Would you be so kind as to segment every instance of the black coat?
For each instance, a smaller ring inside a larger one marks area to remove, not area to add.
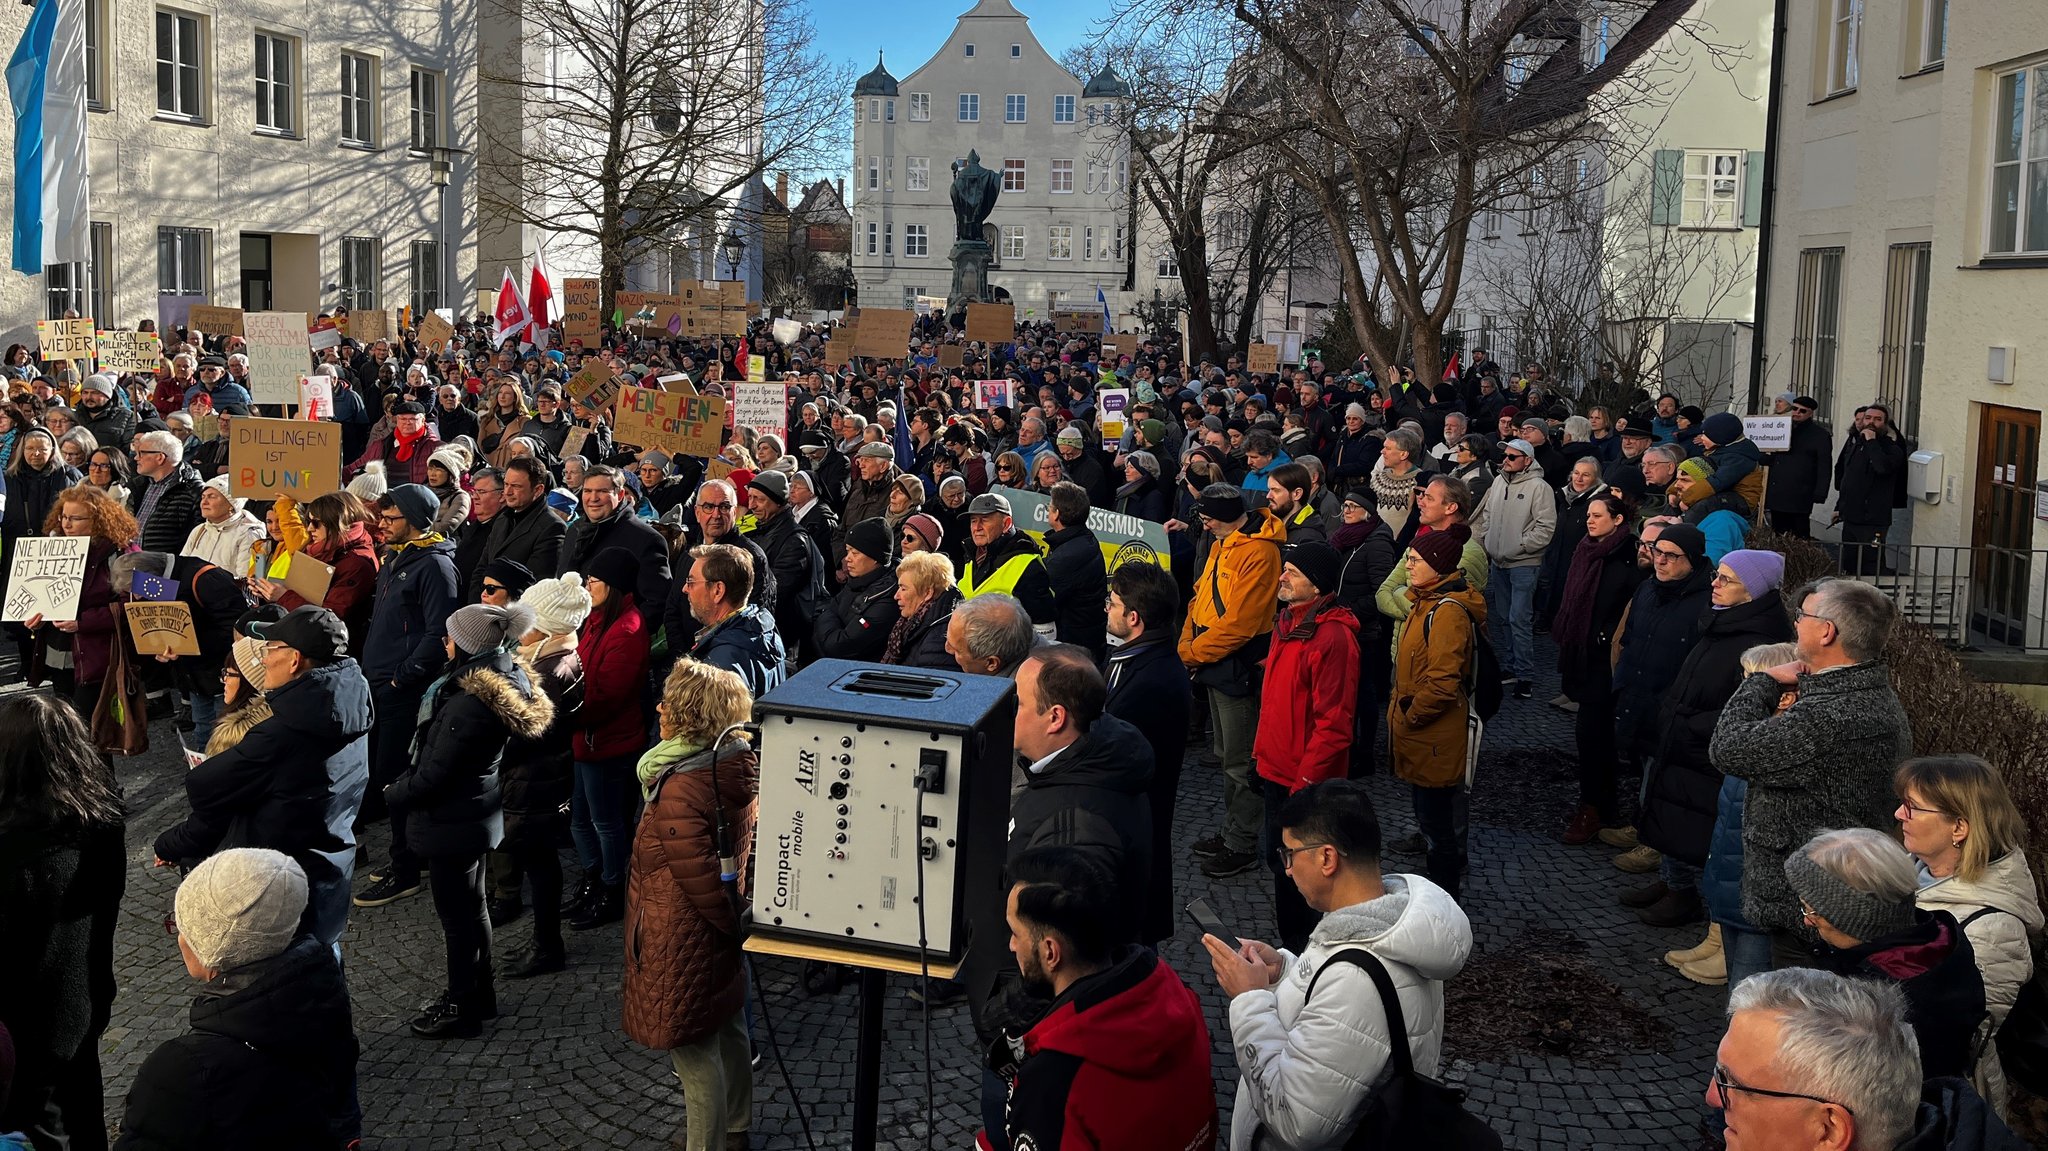
[[[889,635],[900,615],[894,596],[896,585],[894,570],[888,567],[879,567],[867,574],[850,580],[840,588],[814,623],[811,637],[819,657],[879,663],[886,648]]]
[[[749,600],[769,609],[776,619],[778,629],[793,649],[811,630],[812,620],[804,617],[798,602],[811,581],[811,565],[804,532],[785,508],[765,523],[759,523],[750,536],[740,537],[750,540],[760,553],[756,558],[756,581],[762,580],[764,571],[772,577],[767,581],[773,589],[772,595]]]
[[[468,436],[474,441],[479,434],[480,423],[476,412],[460,404],[452,411],[437,402],[430,407],[430,417],[434,423],[442,443],[451,442],[459,436]]]
[[[1833,454],[1828,430],[1816,421],[1809,419],[1792,427],[1789,449],[1767,454],[1766,459],[1769,468],[1768,483],[1764,501],[1766,510],[1808,515],[1814,505],[1826,500],[1830,487]]]
[[[472,569],[462,569],[459,555],[458,570],[465,580],[463,603],[477,603],[481,596],[484,566],[499,558],[521,563],[538,578],[552,578],[557,568],[568,526],[547,508],[544,500],[538,499],[521,512],[506,507],[492,518],[482,542],[479,560]]]
[[[199,505],[204,482],[191,466],[181,463],[170,477],[142,528],[138,543],[141,550],[176,555],[182,550],[191,531],[201,520]],[[151,484],[149,478],[137,474],[128,481],[128,510],[138,518],[143,500]],[[124,438],[119,445],[125,449],[128,441]]]
[[[629,508],[622,508],[600,523],[581,518],[569,527],[559,552],[555,575],[586,571],[589,560],[602,550],[613,547],[623,548],[633,556],[638,573],[638,581],[634,589],[635,601],[650,632],[662,622],[657,613],[670,595],[670,563],[667,543],[654,528],[633,514]]]
[[[196,557],[175,555],[168,577],[179,584],[176,599],[187,604],[193,618],[195,635],[201,652],[196,656],[181,657],[172,665],[175,682],[181,689],[209,696],[220,692],[220,672],[236,638],[235,623],[253,604],[234,571],[207,563]]]
[[[1982,979],[1970,940],[1948,911],[1915,909],[1913,927],[1843,950],[1821,943],[1814,948],[1818,967],[1843,976],[1896,984],[1907,1000],[1907,1018],[1918,1040],[1923,1078],[1968,1077],[1976,1065],[1974,1037],[1986,1011]],[[1898,960],[1907,958],[1918,971],[1902,979],[1897,976]]]
[[[838,536],[840,523],[836,511],[820,497],[798,522],[798,526],[810,535],[820,554],[826,561],[828,569],[835,569],[843,559],[843,550],[834,552],[834,538]],[[836,582],[836,570],[827,570],[828,583]],[[791,515],[796,514],[792,506]]]
[[[1081,646],[1099,663],[1106,649],[1106,623],[1107,571],[1099,540],[1089,528],[1079,525],[1046,532],[1045,540],[1048,550],[1043,562],[1050,582],[1055,610],[1056,640]]]
[[[579,654],[573,649],[558,649],[532,658],[533,673],[554,706],[554,715],[545,732],[537,738],[513,737],[506,745],[500,771],[504,818],[504,848],[527,846],[553,850],[560,806],[570,798],[573,778],[572,738],[583,701],[583,674]]]
[[[1558,664],[1564,694],[1580,703],[1605,699],[1612,694],[1614,682],[1612,656],[1614,635],[1647,573],[1636,564],[1636,549],[1632,542],[1621,544],[1604,558],[1595,591],[1591,624],[1584,642],[1558,645]],[[1559,576],[1561,596],[1569,572],[1569,563]]]
[[[1358,645],[1364,659],[1388,660],[1388,620],[1376,607],[1377,591],[1391,573],[1397,558],[1393,535],[1384,523],[1375,516],[1369,521],[1372,526],[1364,539],[1343,553],[1340,584],[1336,590],[1337,602],[1350,609],[1359,622]]]
[[[1172,518],[1170,501],[1159,481],[1141,472],[1141,478],[1135,485],[1127,484],[1119,488],[1113,506],[1118,512],[1161,524]]]
[[[478,856],[500,844],[503,832],[500,769],[505,748],[512,738],[540,739],[553,719],[553,704],[533,680],[530,667],[504,651],[470,660],[439,685],[430,717],[417,730],[414,765],[384,790],[388,805],[407,820],[408,841],[415,852],[428,858]]]
[[[191,816],[158,836],[153,849],[159,859],[190,866],[226,848],[259,846],[292,855],[308,876],[309,898],[302,929],[331,945],[345,927],[356,848],[353,825],[368,782],[367,737],[373,721],[369,686],[355,661],[346,658],[311,670],[266,694],[272,715],[250,729],[240,743],[192,768],[185,780]]]
[[[1698,639],[1663,697],[1656,740],[1656,759],[1645,782],[1644,801],[1637,820],[1638,834],[1644,844],[1698,866],[1706,861],[1716,819],[1722,774],[1711,762],[1709,746],[1722,709],[1742,679],[1741,654],[1752,646],[1788,641],[1793,631],[1780,593],[1774,589],[1753,601],[1705,614]]]
[[[964,599],[957,589],[944,589],[932,604],[923,621],[901,647],[898,662],[901,666],[921,667],[956,671],[960,670],[958,662],[946,649],[946,635],[952,613]]]
[[[1977,1093],[1967,1078],[1925,1079],[1913,1128],[1903,1141],[1895,1145],[1894,1151],[2026,1151],[2031,1145],[2015,1134]]]
[[[277,1148],[335,1151],[343,1147],[358,1054],[347,990],[331,947],[303,934],[280,955],[240,968],[209,984],[191,1005],[189,1032],[160,1044],[141,1065],[128,1096],[116,1151],[266,1151]]]
[[[1842,523],[1865,526],[1890,524],[1896,503],[1894,497],[1905,467],[1907,453],[1903,441],[1883,433],[1869,440],[1853,430],[1840,450],[1835,466],[1836,512]]]
[[[1712,568],[1702,563],[1684,580],[1668,582],[1645,578],[1632,599],[1622,637],[1622,649],[1614,670],[1618,747],[1625,756],[1651,751],[1661,698],[1676,677],[1699,634],[1701,622],[1710,605]]]
[[[1170,829],[1176,802],[1192,699],[1191,679],[1178,657],[1174,635],[1167,634],[1151,641],[1113,650],[1104,667],[1109,684],[1104,713],[1129,722],[1144,737],[1152,752],[1152,775],[1146,789],[1153,833],[1151,839],[1150,876],[1170,876],[1174,870]],[[1143,900],[1138,938],[1149,945],[1172,936],[1179,921],[1172,883],[1158,881]]]
[[[27,468],[6,477],[6,493],[2,536],[9,543],[23,536],[41,535],[45,520],[58,495],[84,481],[77,469],[54,458],[48,471],[39,473]]]

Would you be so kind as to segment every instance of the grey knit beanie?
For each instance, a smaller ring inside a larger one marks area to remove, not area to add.
[[[492,652],[510,643],[515,644],[534,627],[535,613],[532,607],[515,602],[509,608],[486,604],[474,604],[463,607],[448,617],[448,633],[461,653],[475,655]]]
[[[262,848],[233,848],[217,853],[192,870],[177,889],[174,905],[178,933],[203,965],[220,973],[281,954],[295,938],[308,902],[308,883],[301,865],[283,853]]]
[[[1915,906],[1912,900],[1893,902],[1857,888],[1814,861],[1803,846],[1787,857],[1784,868],[1789,884],[1799,899],[1837,930],[1861,942],[1876,940],[1908,929],[1915,924]]]

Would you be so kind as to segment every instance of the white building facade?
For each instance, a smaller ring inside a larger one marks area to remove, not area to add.
[[[34,320],[73,308],[105,327],[133,328],[141,319],[180,324],[193,304],[314,312],[335,306],[467,310],[475,301],[474,139],[477,57],[475,0],[434,8],[310,6],[259,0],[233,6],[141,0],[81,0],[86,5],[91,242],[90,265],[55,265],[39,276],[0,271],[0,339],[35,346]],[[10,4],[0,35],[10,46],[18,40],[32,9]],[[13,153],[11,117],[0,135]],[[12,185],[0,193],[11,220]]]
[[[1098,290],[1121,313],[1133,258],[1134,225],[1122,109],[1129,88],[1108,69],[1085,83],[1065,70],[1033,37],[1026,16],[1006,0],[982,0],[962,16],[940,52],[899,82],[879,63],[855,88],[851,200],[854,272],[861,302],[873,307],[909,307],[920,296],[945,297],[950,289],[955,223],[950,197],[953,167],[972,152],[1004,181],[986,233],[995,250],[989,282],[1016,304],[1020,318],[1044,317],[1055,302],[1092,304]]]

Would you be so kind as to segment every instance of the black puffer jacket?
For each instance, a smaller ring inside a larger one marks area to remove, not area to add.
[[[385,797],[391,808],[406,817],[409,841],[414,850],[426,857],[479,855],[499,845],[503,832],[500,768],[506,747],[513,738],[539,739],[555,716],[553,703],[537,685],[532,667],[514,654],[501,651],[469,659],[435,687],[431,714],[416,732],[414,766],[386,788]]]
[[[1614,688],[1616,694],[1617,742],[1623,754],[1646,753],[1653,747],[1654,728],[1662,696],[1674,679],[1698,636],[1702,618],[1710,605],[1712,568],[1701,563],[1686,579],[1674,581],[1648,579],[1640,584],[1632,600],[1622,638],[1622,650],[1615,667]]]
[[[1904,442],[1885,432],[1868,441],[1858,432],[1852,431],[1837,455],[1834,478],[1837,491],[1835,509],[1843,523],[1855,525],[1888,525],[1899,502],[1895,497],[1904,479],[1907,451]]]
[[[897,663],[901,665],[959,671],[958,661],[946,650],[946,636],[952,613],[964,600],[958,590],[949,588],[940,592],[927,611],[922,621],[903,644]]]
[[[1376,607],[1376,597],[1380,587],[1391,573],[1397,558],[1393,534],[1376,515],[1369,520],[1371,527],[1364,539],[1343,553],[1340,584],[1336,592],[1338,603],[1350,609],[1359,622],[1359,651],[1368,660],[1388,660],[1388,620]]]
[[[1918,1040],[1923,1074],[1929,1077],[1968,1076],[1975,1066],[1974,1036],[1985,1013],[1984,989],[1971,942],[1948,911],[1915,909],[1913,927],[1842,950],[1823,943],[1815,947],[1817,966],[1843,976],[1896,984],[1907,1000],[1907,1018]]]
[[[204,481],[190,465],[181,463],[165,483],[165,487],[142,526],[139,544],[141,550],[175,555],[181,551],[194,526],[200,522],[199,505]],[[128,481],[128,510],[140,519],[141,506],[152,483],[148,478],[138,474]]]
[[[893,597],[896,587],[893,568],[879,567],[865,575],[854,578],[841,587],[815,622],[812,637],[817,653],[824,658],[879,662],[885,650],[890,633],[901,614]]]
[[[532,649],[521,649],[555,710],[545,732],[537,738],[515,737],[507,743],[500,772],[504,817],[504,848],[520,846],[552,847],[560,806],[570,798],[573,774],[572,736],[583,701],[583,672],[573,632],[560,637],[551,637]]]
[[[1059,642],[1078,645],[1088,650],[1092,658],[1100,662],[1106,649],[1106,613],[1100,608],[1107,598],[1107,570],[1098,537],[1083,524],[1046,532],[1045,541],[1048,548],[1044,561],[1056,609],[1056,637]]]
[[[332,950],[305,933],[278,956],[228,972],[209,983],[190,1009],[191,1031],[161,1044],[143,1063],[129,1092],[117,1151],[260,1151],[287,1147],[318,1151],[342,1148],[358,1051],[347,990]]]

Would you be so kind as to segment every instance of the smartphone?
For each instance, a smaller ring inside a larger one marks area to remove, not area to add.
[[[1223,923],[1204,898],[1195,898],[1186,907],[1186,913],[1203,933],[1215,936],[1233,951],[1241,950],[1241,941]]]

